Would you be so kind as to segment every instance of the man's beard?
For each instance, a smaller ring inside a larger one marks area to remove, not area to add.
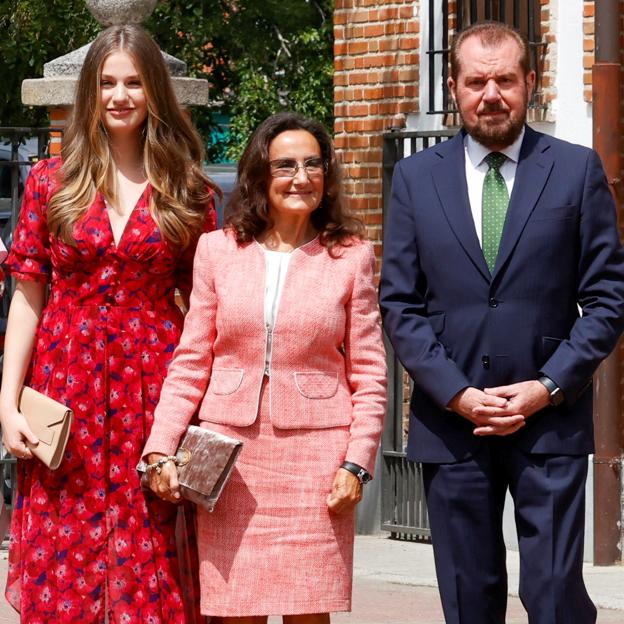
[[[519,136],[524,126],[526,118],[526,105],[520,116],[514,119],[510,115],[504,123],[488,124],[486,119],[479,118],[475,124],[471,125],[467,124],[461,112],[461,107],[458,106],[459,110],[466,132],[478,142],[486,147],[506,147],[512,144]],[[487,112],[495,112],[503,109],[499,107],[487,109]]]

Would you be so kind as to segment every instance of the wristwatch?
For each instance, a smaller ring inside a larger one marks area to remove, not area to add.
[[[373,477],[366,470],[357,464],[351,462],[345,461],[340,467],[350,472],[356,476],[360,483],[360,484],[364,485],[370,481]]]
[[[549,393],[549,402],[551,406],[558,406],[562,404],[564,400],[564,396],[562,391],[560,387],[556,385],[555,381],[544,375],[540,377],[537,380],[545,386]]]

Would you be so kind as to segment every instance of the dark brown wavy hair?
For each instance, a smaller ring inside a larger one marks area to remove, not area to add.
[[[248,243],[273,225],[269,215],[268,194],[268,185],[270,178],[269,147],[274,138],[286,131],[304,130],[314,136],[320,145],[321,155],[326,167],[323,196],[318,207],[311,215],[311,222],[318,232],[321,244],[331,251],[335,245],[348,246],[355,240],[363,238],[364,224],[348,212],[344,204],[341,188],[340,171],[331,138],[323,126],[318,122],[293,112],[280,112],[269,117],[258,126],[246,147],[238,165],[238,180],[226,207],[224,227],[232,231],[239,244]]]

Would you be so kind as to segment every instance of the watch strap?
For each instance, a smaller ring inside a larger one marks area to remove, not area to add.
[[[564,398],[563,393],[560,387],[551,379],[547,376],[543,375],[538,378],[538,380],[541,384],[545,386],[549,394],[549,401],[552,406],[558,406],[563,402]]]
[[[361,484],[363,485],[369,482],[372,478],[370,474],[362,467],[352,462],[345,461],[340,467],[350,472],[356,476]]]

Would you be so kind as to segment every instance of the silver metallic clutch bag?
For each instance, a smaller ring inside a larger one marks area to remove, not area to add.
[[[178,476],[182,496],[188,500],[204,507],[209,511],[213,510],[234,466],[236,460],[242,448],[242,443],[238,440],[202,427],[191,425],[184,436],[176,453]],[[147,486],[146,464],[141,460],[136,469],[143,474],[141,481],[143,485]]]

